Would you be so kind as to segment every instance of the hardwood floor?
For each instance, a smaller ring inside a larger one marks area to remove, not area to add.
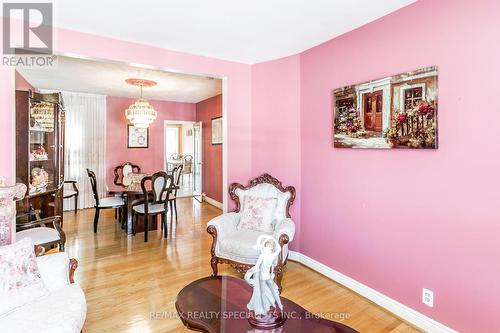
[[[164,332],[189,332],[177,317],[174,304],[178,291],[193,280],[210,275],[209,253],[211,238],[206,231],[206,223],[212,218],[220,214],[220,210],[208,204],[193,203],[193,199],[179,199],[179,222],[169,229],[168,239],[164,239],[159,230],[150,232],[148,243],[144,243],[142,234],[127,236],[115,221],[113,210],[102,211],[97,235],[92,230],[94,209],[80,210],[76,216],[73,212],[65,212],[64,227],[67,237],[66,252],[80,262],[76,273],[76,280],[85,291],[89,310],[83,332],[89,333],[114,332],[143,333]],[[315,272],[295,262],[289,262],[283,281],[283,296],[291,299],[310,311],[335,319],[362,332],[388,332],[395,333],[419,331],[371,302]],[[228,265],[219,265],[219,274],[237,275]]]

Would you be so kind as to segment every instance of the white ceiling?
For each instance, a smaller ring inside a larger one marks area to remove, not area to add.
[[[139,97],[139,88],[125,83],[126,78],[136,78],[152,80],[157,82],[157,86],[144,88],[143,93],[144,97],[149,99],[196,103],[203,100],[221,93],[222,89],[221,80],[200,76],[168,72],[132,66],[123,63],[105,62],[59,56],[57,69],[18,69],[21,75],[32,85],[38,89],[49,89],[101,94],[113,96],[132,97]]]
[[[223,0],[110,0],[103,1],[91,0],[80,1],[67,0],[54,0],[55,26],[157,46],[173,50],[251,64],[296,54],[365,24],[416,1],[416,0]]]

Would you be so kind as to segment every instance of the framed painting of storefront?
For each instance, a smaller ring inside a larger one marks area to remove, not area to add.
[[[334,147],[341,148],[381,148],[385,149],[398,148],[425,149],[438,149],[438,139],[437,115],[438,107],[438,70],[436,66],[431,66],[359,84],[347,86],[333,90],[333,139]]]

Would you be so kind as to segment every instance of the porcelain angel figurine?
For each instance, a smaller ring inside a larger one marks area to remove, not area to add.
[[[278,286],[274,281],[274,267],[277,258],[281,250],[279,243],[270,235],[262,235],[258,237],[257,242],[254,248],[261,251],[261,253],[254,267],[250,268],[246,273],[244,278],[246,282],[253,287],[253,294],[247,306],[251,314],[249,320],[252,325],[258,327],[275,327],[284,322],[284,318],[282,315],[283,306],[280,299]],[[277,312],[278,307],[281,312]]]

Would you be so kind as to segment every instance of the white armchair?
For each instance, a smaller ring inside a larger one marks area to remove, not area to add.
[[[62,252],[38,257],[37,258],[37,264],[43,281],[48,290],[48,294],[37,298],[23,305],[5,313],[0,313],[0,325],[2,333],[29,333],[40,332],[63,333],[77,333],[81,331],[85,321],[87,308],[85,296],[78,284],[74,283],[73,276],[78,262],[74,259],[70,259],[66,253]]]
[[[207,232],[212,235],[213,239],[211,250],[211,265],[214,277],[218,271],[217,264],[222,263],[230,264],[239,272],[244,273],[257,262],[259,251],[253,248],[260,234],[272,234],[279,243],[282,250],[275,265],[276,282],[280,290],[282,289],[281,282],[288,256],[288,244],[293,240],[295,232],[295,225],[289,214],[289,209],[295,198],[295,189],[292,185],[284,188],[280,181],[267,174],[263,175],[250,181],[248,187],[234,182],[229,189],[230,196],[236,203],[236,211],[221,215],[211,220],[208,224]],[[245,197],[249,196],[267,199],[272,198],[276,199],[276,205],[272,217],[272,233],[241,228],[238,227]]]

